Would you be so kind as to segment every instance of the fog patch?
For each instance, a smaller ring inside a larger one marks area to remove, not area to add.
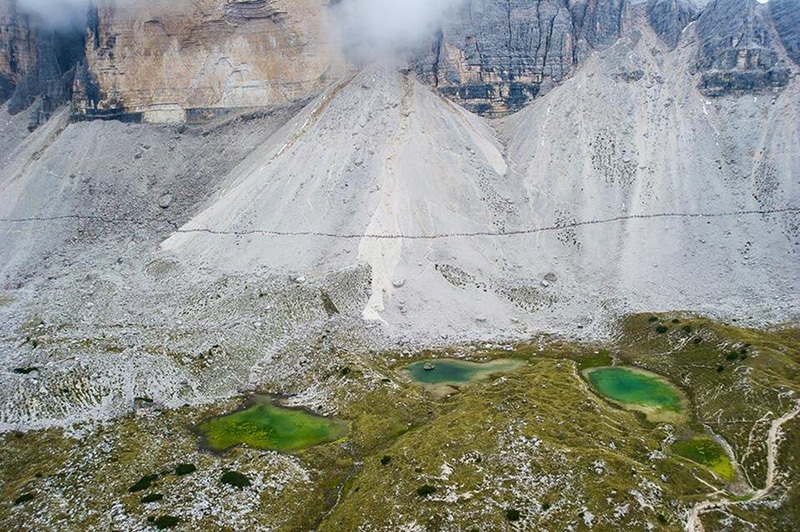
[[[446,17],[465,0],[342,0],[332,7],[337,38],[347,55],[355,61],[369,61],[396,58],[430,41],[440,29]]]

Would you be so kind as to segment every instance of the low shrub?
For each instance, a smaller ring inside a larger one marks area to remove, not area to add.
[[[387,455],[386,455],[382,457],[380,463],[385,466],[386,465],[388,465],[391,461],[392,460],[391,456]]]
[[[18,505],[23,504],[32,500],[36,497],[33,493],[24,493],[26,494],[22,494],[15,499],[14,504],[14,505]]]
[[[152,485],[158,478],[157,474],[143,476],[134,484],[127,490],[131,493],[142,491],[149,489]]]
[[[521,516],[520,511],[512,508],[506,511],[506,517],[510,522],[518,521]]]
[[[187,475],[193,473],[197,470],[196,466],[194,464],[186,463],[181,463],[176,466],[175,471],[175,475],[182,476]]]
[[[238,472],[232,471],[225,471],[222,476],[220,481],[224,484],[230,485],[242,489],[251,486],[251,482],[249,478],[245,475]]]
[[[416,490],[418,495],[421,497],[426,497],[436,492],[436,488],[430,485],[426,484],[422,486],[421,486]]]
[[[179,518],[171,515],[163,515],[156,518],[153,522],[156,528],[160,530],[167,529],[174,527],[179,524],[180,520]]]
[[[146,495],[139,500],[144,504],[156,502],[163,500],[163,495],[159,493],[153,493]]]
[[[656,331],[658,334],[662,334],[666,333],[669,329],[668,327],[663,325],[660,325],[656,327]]]

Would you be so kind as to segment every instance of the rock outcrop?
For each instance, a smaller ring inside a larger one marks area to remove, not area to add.
[[[790,71],[783,56],[780,43],[773,25],[769,4],[760,4],[753,0],[714,0],[704,10],[697,22],[697,33],[700,43],[697,59],[697,68],[702,75],[698,89],[706,96],[717,96],[770,91],[784,87],[789,83]]]
[[[416,68],[424,80],[445,95],[477,113],[489,116],[503,115],[520,109],[543,90],[564,80],[587,55],[591,48],[612,43],[621,33],[624,0],[605,0],[573,1],[566,5],[560,0],[468,0],[444,25],[436,41],[427,53],[417,61]]]
[[[684,29],[691,22],[698,16],[699,12],[695,5],[688,0],[649,0],[647,3],[647,15],[649,24],[662,40],[672,49],[676,47]]]
[[[778,32],[784,48],[789,56],[795,63],[800,65],[800,3],[796,0],[772,0],[769,4],[776,31]]]
[[[266,107],[304,98],[319,91],[343,69],[343,62],[329,45],[326,1],[319,0],[154,0],[143,5],[115,0],[104,0],[90,12],[86,53],[86,64],[80,73],[75,108],[77,114],[90,118],[123,116],[160,122],[181,121],[210,116],[232,108]]]
[[[82,28],[55,29],[46,27],[34,16],[21,11],[15,0],[0,1],[0,22],[2,33],[0,37],[0,100],[8,102],[8,113],[15,114],[37,103],[36,112],[32,114],[29,128],[33,129],[51,117],[56,108],[69,102],[72,94],[74,67],[83,55],[84,37]]]
[[[5,102],[13,95],[17,85],[26,73],[30,71],[34,62],[35,38],[31,31],[29,19],[26,15],[20,13],[15,2],[7,0],[0,2],[0,101]]]

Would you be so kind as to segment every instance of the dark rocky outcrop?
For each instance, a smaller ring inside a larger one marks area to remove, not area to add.
[[[699,14],[694,5],[687,0],[649,0],[647,4],[647,17],[650,25],[663,41],[672,49],[676,47],[683,32],[687,25],[693,21]]]
[[[759,4],[754,1],[730,0],[713,0],[698,18],[697,33],[700,43],[696,64],[697,69],[701,74],[699,89],[704,95],[713,97],[775,90],[786,86],[789,82],[790,72],[780,52],[781,46],[774,38],[769,6]]]
[[[784,48],[789,56],[796,64],[800,64],[800,1],[796,0],[770,0],[769,5],[776,30],[778,32]]]

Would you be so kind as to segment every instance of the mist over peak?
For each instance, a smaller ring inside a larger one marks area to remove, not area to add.
[[[393,0],[343,0],[332,8],[338,37],[346,53],[353,59],[359,61],[393,58],[414,48],[433,36],[440,27],[445,17],[465,0],[407,0],[400,2]]]
[[[44,25],[50,27],[57,29],[79,26],[85,22],[88,8],[92,0],[18,0],[18,5],[21,10],[39,17]]]

